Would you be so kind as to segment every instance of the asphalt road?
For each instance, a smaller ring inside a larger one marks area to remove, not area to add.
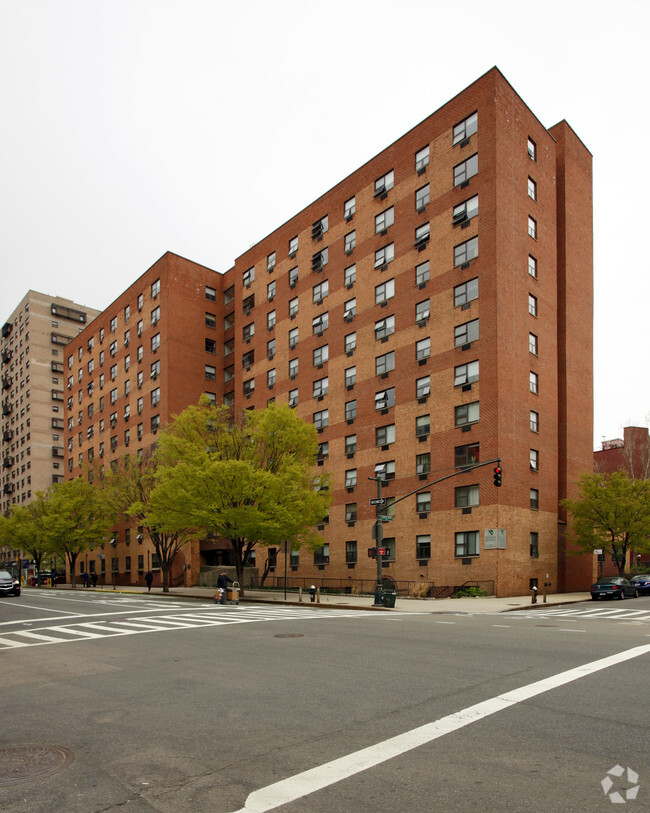
[[[255,606],[219,607],[209,603],[150,596],[122,596],[31,590],[17,598],[0,599],[0,683],[4,705],[0,733],[0,808],[4,811],[148,811],[214,813],[276,810],[282,813],[375,813],[379,811],[560,811],[612,810],[611,794],[619,793],[628,810],[650,808],[650,750],[648,746],[647,678],[650,659],[650,596],[623,603],[586,603],[558,609],[488,615],[382,613]],[[21,781],[39,770],[50,774]]]

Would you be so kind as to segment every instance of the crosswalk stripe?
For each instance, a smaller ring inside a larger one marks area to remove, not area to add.
[[[30,644],[27,642],[16,641],[4,638],[0,638],[0,646],[3,646],[7,648],[17,648],[27,646]]]
[[[62,639],[59,637],[49,636],[34,632],[28,631],[16,631],[11,634],[16,635],[27,637],[31,639],[49,642],[60,642]]]

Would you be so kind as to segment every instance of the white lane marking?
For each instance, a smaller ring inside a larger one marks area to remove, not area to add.
[[[645,654],[650,653],[650,644],[628,650],[576,667],[487,700],[392,738],[255,791],[249,795],[244,806],[235,813],[263,813],[296,800],[432,741],[438,738],[538,695],[599,671]]]
[[[570,629],[564,628],[560,628],[560,631],[571,632],[577,632],[582,633],[587,631],[583,629],[575,629],[577,628]]]
[[[18,606],[22,609],[23,608],[39,610],[42,612],[54,612],[65,613],[65,617],[72,616],[79,616],[80,614],[76,612],[62,610],[58,608],[50,610],[42,607],[26,604],[21,601]],[[38,620],[53,620],[50,618],[46,618],[44,619],[35,619]],[[18,622],[3,622],[3,624],[12,623],[20,623]]]
[[[0,646],[11,648],[16,648],[26,646],[30,645],[26,642],[17,641],[8,639],[0,638]]]
[[[434,623],[441,624],[454,624],[457,622],[451,621],[437,621]]]
[[[510,625],[506,625],[495,624],[491,625],[494,627],[501,628],[510,628]]]
[[[52,636],[49,636],[29,631],[18,631],[11,634],[22,636],[30,639],[48,642],[59,642],[63,639]]]

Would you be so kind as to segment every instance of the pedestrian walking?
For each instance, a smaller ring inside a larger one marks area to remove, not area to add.
[[[96,588],[98,581],[98,577],[97,573],[93,571],[91,575],[91,579],[93,588]]]
[[[89,575],[86,571],[82,575],[82,579],[84,588],[88,588],[89,584]]]
[[[145,581],[147,585],[148,591],[149,592],[150,592],[153,580],[153,575],[151,571],[150,570],[146,573],[145,577]]]
[[[226,604],[227,591],[227,587],[228,583],[233,583],[233,581],[227,576],[226,571],[222,571],[218,578],[217,583],[217,587],[220,592],[220,598],[219,600],[221,604]]]

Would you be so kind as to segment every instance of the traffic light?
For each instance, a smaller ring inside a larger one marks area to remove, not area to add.
[[[501,487],[502,483],[502,470],[501,466],[496,466],[494,469],[494,485],[497,487]]]
[[[377,557],[377,547],[371,547],[369,548],[368,549],[368,557],[371,558],[376,559]]]

